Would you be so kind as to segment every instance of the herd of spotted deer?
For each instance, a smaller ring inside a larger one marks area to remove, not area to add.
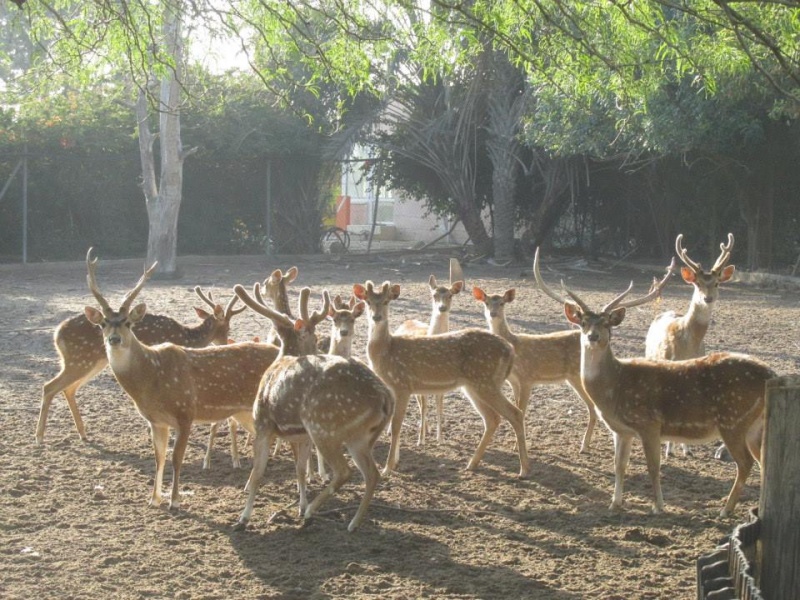
[[[204,464],[207,468],[217,423],[231,419],[231,451],[235,467],[239,464],[235,432],[240,424],[252,437],[254,454],[245,507],[235,527],[246,528],[274,441],[287,440],[294,454],[301,516],[307,519],[349,479],[352,471],[342,450],[346,449],[365,480],[365,492],[348,530],[360,526],[380,477],[372,449],[383,432],[390,428],[390,446],[384,476],[398,467],[402,423],[413,394],[422,411],[417,443],[425,443],[428,394],[434,395],[437,412],[436,439],[442,438],[444,392],[460,389],[483,419],[484,432],[466,469],[476,469],[502,418],[514,429],[522,479],[530,474],[523,417],[534,385],[564,382],[586,403],[589,419],[580,449],[587,451],[598,415],[613,434],[615,474],[612,511],[622,508],[624,478],[634,436],[641,440],[654,495],[653,512],[664,510],[659,474],[662,442],[695,443],[722,439],[736,465],[736,478],[721,513],[724,517],[733,511],[754,461],[760,459],[766,381],[776,375],[765,363],[744,354],[721,352],[706,355],[703,341],[718,294],[718,286],[732,277],[735,267],[728,265],[734,240],[731,234],[710,271],[688,257],[679,234],[675,248],[683,264],[680,275],[695,289],[686,314],[664,313],[653,321],[646,337],[646,358],[616,359],[611,347],[611,331],[624,320],[626,309],[656,300],[675,268],[674,258],[665,275],[641,298],[627,299],[633,284],[596,312],[562,283],[562,294],[551,289],[541,278],[538,249],[532,266],[539,289],[562,305],[567,320],[579,328],[550,334],[513,333],[509,328],[504,308],[516,298],[514,288],[495,295],[474,286],[473,297],[482,304],[489,329],[470,328],[449,332],[449,315],[452,299],[465,285],[459,261],[451,259],[449,285],[440,285],[431,274],[431,322],[407,321],[391,332],[389,307],[400,295],[399,284],[355,284],[349,303],[322,291],[322,307],[309,314],[309,287],[299,292],[299,319],[292,315],[286,287],[298,276],[297,268],[276,271],[250,291],[237,284],[225,308],[197,286],[195,292],[213,311],[196,310],[203,323],[190,328],[170,318],[147,313],[145,303],[132,304],[156,266],[147,269],[116,311],[100,292],[96,279],[97,259],[87,252],[88,287],[99,305],[60,323],[53,336],[62,363],[59,374],[44,385],[35,440],[41,445],[52,397],[63,391],[81,439],[87,438],[75,397],[77,391],[107,365],[150,426],[157,468],[150,504],[159,504],[170,428],[175,431],[170,509],[179,508],[179,475],[193,422],[213,423]],[[232,317],[249,308],[272,321],[268,340],[234,343],[228,336]],[[328,484],[310,504],[305,493],[311,449],[316,447],[320,476],[327,477],[325,464],[333,470]],[[354,322],[365,310],[368,315],[367,364],[350,356]],[[315,328],[327,318],[332,325],[326,354]],[[509,381],[515,402],[506,399],[502,388]]]

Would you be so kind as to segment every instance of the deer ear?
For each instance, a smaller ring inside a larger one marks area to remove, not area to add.
[[[296,278],[298,274],[298,268],[295,266],[293,266],[287,270],[284,276],[286,283],[292,283]]]
[[[134,323],[140,320],[145,316],[146,312],[146,304],[140,303],[131,310],[128,315],[129,320]]]
[[[693,269],[683,266],[685,267],[681,267],[681,275],[684,281],[688,284],[694,284],[696,280],[696,275]]]
[[[478,286],[474,286],[472,291],[473,297],[477,300],[483,302],[486,296],[486,295],[484,291],[479,287]]]
[[[225,317],[225,313],[223,308],[219,305],[215,305],[214,310],[214,317],[218,320],[224,320]]]
[[[306,325],[306,323],[302,320],[304,319],[296,319],[294,323],[294,329],[295,331],[299,331],[303,329]]]
[[[353,284],[353,295],[360,300],[366,300],[366,290],[364,286],[360,284]]]
[[[564,312],[566,317],[568,321],[576,325],[580,326],[582,317],[582,313],[580,309],[577,305],[568,302],[564,304]]]
[[[202,320],[204,320],[210,317],[210,313],[203,309],[198,307],[193,308],[195,309],[196,315]]]
[[[515,299],[516,293],[515,289],[511,288],[504,293],[504,300],[507,304],[511,302]]]
[[[615,327],[621,324],[624,319],[626,312],[625,307],[621,307],[612,311],[609,317],[609,322],[611,327]]]
[[[352,306],[353,317],[356,318],[362,315],[365,309],[366,304],[362,301],[358,301],[360,302],[355,303],[353,307]]]
[[[95,325],[100,325],[103,320],[103,316],[102,312],[95,308],[87,305],[84,309],[84,313],[86,317],[89,321]]]
[[[725,267],[722,272],[719,279],[720,283],[728,282],[732,277],[735,271],[735,265],[730,265]]]
[[[438,286],[437,281],[434,275],[432,273],[429,278],[429,286],[431,290],[435,290]]]
[[[460,280],[453,283],[450,289],[451,294],[455,295],[461,292],[464,286],[464,282]]]
[[[390,299],[393,300],[397,299],[400,295],[400,289],[401,289],[399,284],[393,284],[395,285],[391,285],[389,289],[390,293]]]

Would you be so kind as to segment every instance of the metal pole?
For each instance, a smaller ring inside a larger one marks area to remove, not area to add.
[[[27,142],[24,147],[23,165],[22,200],[22,260],[23,264],[27,264],[27,242],[28,220],[28,196],[27,192],[28,182],[28,153]]]
[[[272,209],[271,180],[271,158],[267,158],[266,179],[266,213],[265,217],[266,237],[266,255],[271,256],[273,251],[272,244],[272,219],[271,215]]]

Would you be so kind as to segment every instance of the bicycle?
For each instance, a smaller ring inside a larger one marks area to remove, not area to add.
[[[322,229],[320,236],[320,247],[323,253],[334,254],[341,254],[349,251],[350,243],[350,235],[345,229],[335,226],[329,226]]]

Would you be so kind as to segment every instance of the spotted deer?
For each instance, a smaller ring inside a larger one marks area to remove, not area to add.
[[[63,391],[71,412],[78,433],[82,441],[87,441],[86,430],[76,400],[76,395],[79,389],[95,377],[108,364],[102,332],[89,321],[84,313],[69,318],[60,323],[54,333],[54,343],[60,359],[61,369],[57,376],[44,384],[40,412],[36,429],[36,443],[42,445],[50,406],[54,397]],[[239,299],[234,295],[224,308],[215,302],[211,293],[205,294],[198,285],[194,291],[211,309],[210,313],[201,308],[194,308],[202,323],[193,327],[184,325],[165,315],[146,314],[135,325],[135,333],[140,341],[149,345],[168,342],[188,347],[199,348],[214,344],[227,344],[232,316],[244,311],[244,307],[234,308]]]
[[[580,331],[565,331],[543,334],[512,333],[508,324],[505,313],[505,306],[515,299],[516,291],[512,288],[501,294],[488,294],[479,287],[473,287],[473,297],[483,304],[484,312],[490,331],[508,341],[514,348],[514,362],[508,378],[513,390],[516,405],[524,415],[527,409],[531,392],[535,385],[566,383],[586,404],[589,419],[581,444],[580,453],[588,452],[594,428],[597,420],[593,403],[583,389],[580,377]]]
[[[305,519],[310,519],[323,503],[348,481],[353,473],[342,451],[345,447],[365,479],[365,491],[358,509],[348,526],[348,531],[353,531],[362,523],[380,477],[372,452],[378,438],[388,425],[394,409],[394,401],[391,391],[366,365],[355,359],[332,355],[317,355],[313,329],[302,317],[296,320],[272,309],[258,299],[258,293],[251,297],[242,286],[236,285],[235,292],[250,308],[270,319],[282,341],[280,355],[264,374],[259,387],[253,411],[255,426],[253,466],[248,484],[248,500],[235,528],[244,530],[251,518],[256,495],[267,465],[270,448],[275,437],[290,441],[295,458],[300,514]],[[330,482],[310,504],[306,498],[307,465],[312,443],[333,472]],[[330,300],[326,290],[322,315],[328,312]]]
[[[531,472],[527,453],[522,412],[503,396],[502,387],[511,370],[514,357],[513,347],[505,340],[487,331],[473,328],[431,336],[393,335],[389,328],[389,306],[400,294],[400,286],[386,281],[379,287],[368,281],[364,285],[354,284],[354,296],[366,302],[369,318],[367,357],[373,369],[389,387],[395,395],[396,404],[391,426],[391,445],[384,473],[392,472],[398,465],[401,429],[411,394],[442,393],[461,388],[483,420],[484,431],[479,444],[467,466],[470,471],[476,469],[502,418],[508,420],[515,432],[520,463],[519,477],[528,477]]]
[[[653,512],[660,513],[664,507],[660,478],[660,443],[666,440],[695,442],[723,438],[736,464],[736,478],[720,515],[725,516],[732,514],[754,462],[760,460],[766,381],[776,375],[765,363],[747,355],[732,353],[714,353],[700,358],[681,361],[654,361],[643,358],[617,359],[610,345],[612,329],[622,323],[627,309],[653,300],[658,292],[652,291],[641,298],[623,301],[632,289],[632,284],[596,313],[572,291],[566,290],[568,297],[561,297],[546,286],[537,271],[537,282],[542,290],[563,305],[567,319],[581,329],[581,377],[584,388],[594,403],[599,415],[613,435],[615,452],[615,483],[611,509],[618,510],[623,507],[623,484],[634,436],[641,440],[654,495]]]
[[[298,274],[298,269],[295,265],[284,272],[277,268],[263,281],[263,287],[265,294],[273,303],[277,310],[286,314],[291,317],[292,313],[288,295],[287,286],[295,280]],[[234,468],[240,468],[240,463],[238,452],[236,420],[229,420],[229,430],[231,434],[231,454]],[[207,450],[203,465],[204,469],[210,468],[211,453],[216,436],[219,424],[211,425],[207,446]],[[280,339],[272,327],[265,338],[265,342],[276,345],[280,345]],[[280,445],[276,445],[273,453],[277,455]],[[257,337],[254,341],[259,341]]]
[[[449,285],[440,285],[432,273],[429,278],[429,286],[431,298],[431,318],[428,323],[417,320],[407,320],[394,330],[394,335],[412,335],[416,336],[435,335],[448,332],[450,328],[449,319],[453,297],[462,291],[464,284],[464,277],[459,261],[455,258],[450,258],[450,270]],[[420,412],[420,419],[417,445],[423,445],[426,439],[428,420],[428,410],[427,399],[424,394],[416,394],[415,396]],[[445,421],[443,405],[444,397],[441,393],[433,396],[437,412],[436,433],[436,440],[440,441]]]
[[[138,340],[135,334],[135,326],[146,315],[146,305],[141,303],[131,308],[132,303],[155,268],[155,264],[145,271],[133,289],[128,292],[118,310],[113,310],[98,288],[96,278],[97,259],[91,259],[92,249],[87,253],[88,287],[102,309],[89,306],[85,308],[86,319],[102,331],[108,362],[119,384],[132,400],[138,411],[149,423],[155,456],[156,471],[150,505],[160,504],[164,468],[170,427],[177,432],[172,454],[173,478],[169,509],[179,509],[180,472],[193,422],[216,423],[232,416],[252,433],[252,406],[262,374],[278,355],[279,349],[273,345],[248,342],[200,348],[189,348],[170,343],[149,346]]]
[[[331,323],[330,343],[327,354],[349,358],[352,354],[352,343],[356,320],[364,313],[365,304],[353,297],[346,304],[338,294],[333,300],[327,316]]]
[[[681,276],[686,283],[693,286],[693,293],[687,312],[681,316],[673,311],[663,313],[654,319],[647,332],[645,357],[654,360],[682,360],[700,357],[706,354],[704,340],[711,321],[713,307],[719,297],[719,284],[729,281],[734,274],[735,265],[726,265],[730,259],[734,241],[733,233],[728,233],[728,244],[720,244],[721,253],[709,271],[704,270],[701,265],[690,258],[682,243],[683,234],[679,234],[676,239],[676,251],[685,266],[681,268]],[[671,443],[667,442],[665,456],[671,455]],[[686,445],[683,445],[683,455],[687,453]]]

